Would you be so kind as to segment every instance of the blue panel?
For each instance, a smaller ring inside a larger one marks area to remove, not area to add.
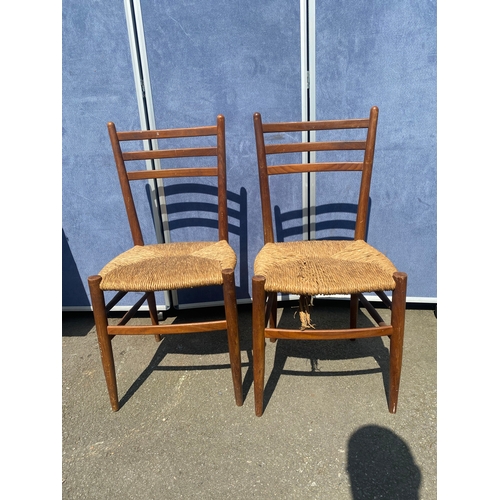
[[[122,2],[98,2],[86,0],[64,0],[63,5],[63,72],[62,76],[63,122],[62,156],[63,194],[63,307],[89,306],[87,276],[98,273],[106,262],[131,245],[131,238],[110,145],[106,125],[108,121],[115,121],[120,129],[139,128],[139,122],[125,17]]]
[[[399,269],[408,273],[408,297],[437,297],[436,282],[436,5],[434,1],[418,2],[407,0],[316,0],[317,30],[317,119],[367,116],[371,106],[377,105],[380,111],[371,195],[371,208],[368,241],[388,255]],[[317,205],[328,204],[329,196],[339,192],[335,185],[328,187],[319,182]]]
[[[156,126],[161,128],[215,123],[215,116],[220,113],[225,115],[230,219],[230,243],[238,254],[236,278],[239,299],[249,298],[254,257],[263,243],[263,239],[253,121],[253,112],[260,111],[265,121],[300,120],[301,113],[300,64],[300,22],[299,3],[276,0],[272,2],[254,2],[249,0],[236,2],[204,1],[165,2],[157,0],[141,3],[155,113]],[[194,293],[182,291],[179,295],[180,304],[218,299],[211,293]],[[297,177],[296,188],[300,189],[301,179]],[[185,200],[189,200],[189,192],[184,192]],[[281,188],[288,190],[288,185]]]

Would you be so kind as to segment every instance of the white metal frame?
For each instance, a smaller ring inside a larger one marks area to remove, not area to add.
[[[130,50],[141,128],[142,130],[155,129],[156,127],[152,92],[149,71],[140,0],[124,0],[124,7],[129,38]],[[154,224],[158,243],[170,242],[168,223],[163,183],[161,179],[149,181],[152,196]],[[176,291],[164,293],[167,308],[177,303]],[[143,141],[144,150],[157,149],[158,145],[156,140]],[[147,168],[152,169],[159,168],[159,160],[147,160]]]
[[[302,112],[302,121],[316,121],[316,70],[315,57],[316,49],[315,45],[316,39],[315,33],[316,17],[315,0],[300,0],[300,23],[301,45],[301,90]],[[315,233],[316,177],[314,173],[302,173],[303,233],[303,239],[314,239]],[[302,163],[315,162],[316,152],[302,153]],[[316,138],[316,131],[302,132],[302,140],[314,142]]]

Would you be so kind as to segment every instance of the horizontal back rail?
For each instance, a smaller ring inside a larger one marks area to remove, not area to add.
[[[212,136],[217,136],[217,126],[202,126],[204,127],[169,129],[146,131],[127,131],[117,132],[117,136],[118,140],[123,141],[140,140],[157,139],[174,138],[189,137]]]
[[[196,148],[168,149],[163,149],[144,151],[122,152],[123,161],[144,160],[170,158],[192,157],[213,156],[217,156],[217,147],[198,147]]]
[[[266,154],[278,154],[302,152],[321,151],[358,150],[364,150],[366,147],[366,141],[332,141],[330,142],[311,142],[291,143],[266,145],[265,150]]]
[[[318,130],[352,129],[361,128],[368,128],[369,124],[369,119],[350,119],[346,120],[332,120],[309,122],[299,122],[277,123],[263,123],[262,128],[264,133],[275,132],[294,132]]]
[[[152,179],[167,178],[192,177],[198,177],[217,176],[218,172],[217,167],[188,167],[184,168],[175,168],[156,170],[144,170],[127,172],[128,179],[131,180]]]
[[[297,173],[331,171],[363,171],[363,162],[335,162],[333,163],[312,163],[290,164],[285,164],[273,166],[268,166],[268,175]]]

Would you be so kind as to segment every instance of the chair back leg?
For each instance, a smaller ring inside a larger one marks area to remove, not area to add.
[[[225,269],[222,271],[223,283],[223,289],[225,309],[229,354],[236,405],[243,406],[243,396],[241,370],[241,356],[239,338],[238,318],[235,285],[234,271],[231,269]]]
[[[147,294],[147,298],[150,315],[152,325],[158,325],[158,316],[155,296],[153,291]],[[156,341],[159,342],[161,341],[161,335],[157,334],[154,335]]]

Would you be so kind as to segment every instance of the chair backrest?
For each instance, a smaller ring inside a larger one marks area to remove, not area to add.
[[[317,121],[309,122],[295,122],[263,123],[260,113],[254,113],[254,123],[261,195],[264,236],[264,243],[271,243],[275,241],[272,218],[269,179],[270,175],[312,172],[350,171],[361,172],[361,177],[354,235],[354,239],[366,239],[366,234],[369,202],[369,198],[378,116],[378,107],[372,107],[368,118]],[[348,151],[362,151],[362,158],[358,161],[346,161],[341,158],[319,162],[313,156],[313,161],[298,163],[282,163],[283,158],[276,155],[289,155],[293,153],[333,152],[333,155]],[[354,140],[352,138],[346,139],[312,142],[303,138],[314,131],[333,131],[337,132],[356,129],[360,129],[361,138]],[[282,137],[285,133],[287,138],[294,132],[299,133],[296,142],[278,143],[269,143],[271,138]],[[269,159],[272,154],[274,160]]]
[[[169,178],[176,179],[188,177],[217,177],[217,190],[218,200],[217,204],[219,240],[228,240],[227,186],[226,175],[225,122],[224,115],[218,115],[216,125],[157,130],[117,132],[114,122],[108,123],[108,129],[133,240],[134,245],[144,245],[144,241],[131,188],[130,182],[136,180],[165,179]],[[215,158],[215,166],[190,166],[180,165],[181,158],[210,157]],[[147,141],[154,148],[147,150],[122,151],[126,147],[123,143],[133,141]],[[207,138],[207,144],[200,146],[198,141],[196,147],[186,147],[184,140],[190,138]],[[126,167],[127,162],[136,162],[137,169],[131,170]],[[149,160],[153,168],[144,168]]]

